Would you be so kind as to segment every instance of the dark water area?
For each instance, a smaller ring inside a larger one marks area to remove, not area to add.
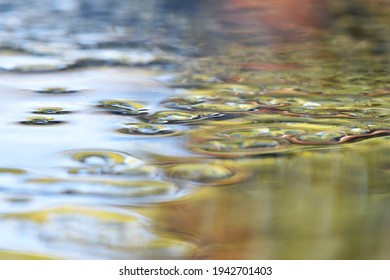
[[[287,0],[256,0],[196,1],[162,0],[126,1],[26,0],[0,1],[0,185],[0,259],[375,259],[390,259],[390,75],[390,42],[390,4],[387,0],[351,1]]]

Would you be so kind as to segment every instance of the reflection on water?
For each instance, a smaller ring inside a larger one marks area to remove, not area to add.
[[[386,0],[319,1],[315,0],[217,1],[148,0],[135,3],[131,1],[17,0],[12,2],[0,0],[0,90],[1,94],[0,183],[0,259],[361,259],[389,259],[390,206],[390,108],[388,20],[390,8]]]

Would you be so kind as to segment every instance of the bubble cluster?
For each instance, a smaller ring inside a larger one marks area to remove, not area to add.
[[[188,146],[193,152],[220,157],[240,157],[253,156],[265,154],[277,154],[286,152],[301,148],[305,145],[319,146],[341,144],[386,135],[390,135],[390,130],[386,123],[376,122],[363,122],[357,123],[352,120],[338,121],[311,121],[307,122],[299,118],[277,117],[268,118],[270,119],[256,117],[252,119],[249,124],[238,125],[236,124],[228,124],[217,128],[213,127],[200,131],[191,131]]]

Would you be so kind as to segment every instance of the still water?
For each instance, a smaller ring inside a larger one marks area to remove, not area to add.
[[[0,111],[0,259],[390,259],[390,155],[389,2],[385,0],[358,1],[275,0],[257,1],[180,1],[176,0],[110,1],[0,0]]]

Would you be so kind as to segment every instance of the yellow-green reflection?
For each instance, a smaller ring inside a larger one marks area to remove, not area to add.
[[[180,237],[155,230],[153,231],[147,219],[137,214],[125,211],[117,212],[110,210],[98,209],[74,206],[63,206],[54,208],[30,212],[3,215],[1,223],[6,227],[3,233],[5,238],[12,240],[11,234],[17,234],[18,229],[23,227],[26,235],[35,246],[31,247],[27,244],[25,250],[36,250],[37,254],[29,254],[6,252],[0,254],[7,258],[30,258],[41,259],[45,257],[37,253],[41,251],[55,252],[62,251],[64,255],[73,258],[81,258],[88,256],[88,252],[100,252],[92,258],[162,258],[166,259],[175,258],[187,258],[196,251],[196,247],[188,241]]]
[[[162,223],[168,223],[170,228],[180,229],[197,237],[202,245],[199,258],[226,259],[387,259],[389,247],[385,241],[389,227],[387,222],[389,217],[385,212],[389,210],[390,188],[388,182],[389,153],[383,154],[383,148],[390,144],[388,139],[373,139],[347,146],[295,153],[287,157],[271,157],[243,160],[240,165],[253,174],[249,180],[221,189],[210,188],[199,194],[197,200],[178,206],[166,207],[159,212],[149,211]]]

